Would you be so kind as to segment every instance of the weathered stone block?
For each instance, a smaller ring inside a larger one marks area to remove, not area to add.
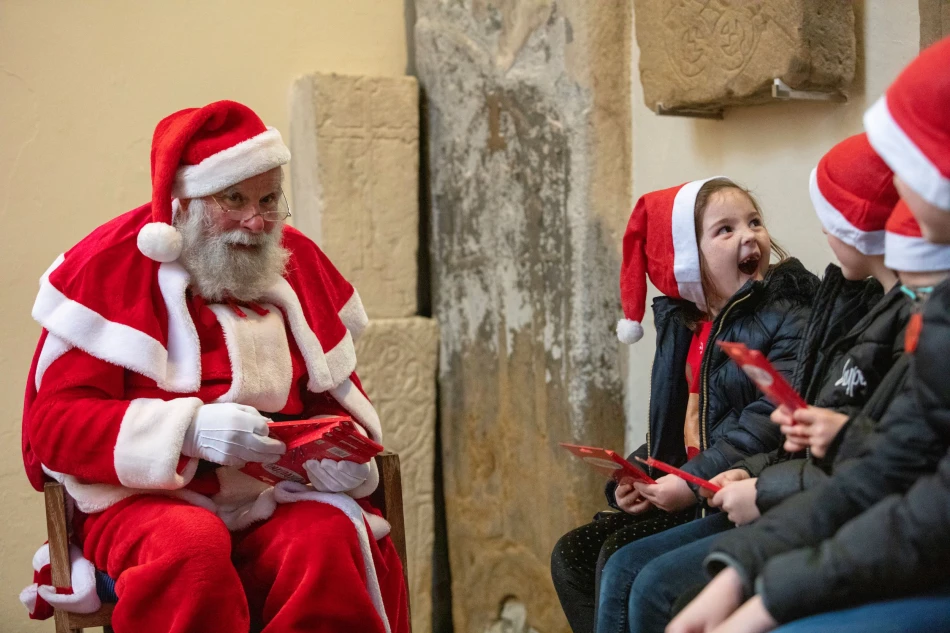
[[[835,0],[634,0],[636,37],[640,50],[640,72],[646,106],[655,111],[659,103],[669,109],[719,109],[725,106],[761,103],[769,100],[773,78],[779,78],[794,89],[845,92],[853,79],[856,59],[854,15],[851,1]]]
[[[448,543],[452,578],[454,630],[458,633],[505,631],[553,633],[569,630],[550,581],[549,557],[557,539],[604,507],[603,480],[557,445],[563,441],[620,448],[623,444],[622,384],[619,347],[612,329],[620,313],[618,295],[621,236],[631,208],[630,3],[583,0],[478,0],[470,3],[416,0],[416,62],[427,99],[432,233],[433,308],[440,325],[440,417]]]
[[[920,51],[950,34],[950,0],[919,0],[920,32]]]
[[[437,356],[439,335],[436,320],[417,318],[372,320],[356,344],[359,376],[380,417],[386,448],[399,454],[401,461],[412,623],[413,633],[430,633],[431,627],[432,602],[431,597],[434,526],[433,519],[433,474],[435,438]]]
[[[295,226],[316,240],[345,277],[359,289],[365,309],[371,318],[409,317],[417,313],[418,187],[418,84],[413,77],[384,78],[315,74],[298,79],[293,88],[291,139]]]

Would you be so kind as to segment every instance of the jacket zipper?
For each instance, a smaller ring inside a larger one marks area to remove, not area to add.
[[[701,442],[700,451],[704,451],[708,448],[707,427],[708,403],[708,374],[711,357],[704,357],[703,362],[702,384],[703,400],[703,409],[700,421],[700,428],[701,432],[700,441]],[[725,322],[728,315],[735,306],[752,296],[751,291],[744,296],[733,301],[720,316],[719,320],[719,326],[714,334],[711,335],[711,342],[714,344],[722,330]],[[707,342],[707,353],[710,349],[709,344]]]

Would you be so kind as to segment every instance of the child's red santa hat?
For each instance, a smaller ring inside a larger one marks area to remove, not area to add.
[[[886,92],[864,115],[864,123],[871,145],[898,176],[923,199],[943,210],[950,211],[950,115],[950,36],[926,49],[906,67]]]
[[[819,219],[827,232],[866,255],[880,255],[885,253],[885,224],[899,198],[893,183],[893,172],[876,153],[868,141],[867,135],[862,133],[848,138],[833,147],[820,161],[810,176],[810,195]]]
[[[645,194],[638,201],[629,220],[623,241],[623,257],[620,280],[621,302],[625,318],[617,323],[617,335],[621,342],[632,345],[643,337],[642,319],[644,315],[647,289],[646,282],[647,275],[655,287],[668,297],[691,301],[701,310],[707,310],[701,281],[700,258],[694,223],[696,198],[702,186],[713,177]]]
[[[906,203],[901,199],[895,207],[886,225],[886,243],[885,264],[889,269],[906,272],[928,272],[950,270],[950,245],[934,244],[924,239],[920,227]]]
[[[216,193],[246,179],[266,172],[289,162],[290,153],[277,130],[266,126],[250,108],[234,101],[219,101],[203,107],[181,110],[160,121],[154,132],[151,154],[152,200],[152,222],[145,225],[138,234],[137,244],[140,251],[150,259],[161,262],[174,261],[179,257],[182,245],[181,235],[171,225],[173,217],[172,200],[180,198],[199,198]]]

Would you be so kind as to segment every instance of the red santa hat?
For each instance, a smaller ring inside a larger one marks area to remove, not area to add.
[[[950,115],[950,36],[926,49],[906,67],[886,92],[864,115],[864,123],[871,145],[899,177],[922,198],[941,209],[950,211]]]
[[[157,262],[169,262],[178,259],[182,246],[181,235],[171,226],[173,214],[172,198],[198,198],[218,192],[232,185],[285,164],[290,161],[290,151],[283,143],[279,132],[275,128],[265,126],[256,113],[246,106],[232,101],[218,101],[203,107],[181,110],[161,120],[154,131],[151,154],[152,198],[152,222],[145,225],[138,233],[137,246],[144,255]]]
[[[701,187],[713,177],[645,194],[638,201],[629,220],[623,240],[623,257],[620,280],[621,302],[625,318],[617,323],[617,335],[621,342],[632,345],[643,337],[642,319],[644,315],[647,289],[646,282],[647,275],[656,288],[668,297],[690,301],[705,312],[706,307],[701,278],[699,249],[696,237],[694,220],[696,199]]]
[[[886,242],[885,265],[892,270],[908,272],[926,272],[950,270],[950,246],[931,243],[924,239],[919,225],[905,202],[901,199],[895,207],[886,225]]]
[[[899,198],[893,183],[893,173],[871,146],[866,135],[862,133],[848,138],[835,146],[822,158],[810,175],[810,195],[819,219],[827,232],[866,255],[880,255],[885,253],[885,224]]]

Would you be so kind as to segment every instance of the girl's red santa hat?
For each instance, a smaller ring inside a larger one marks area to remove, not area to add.
[[[702,287],[699,249],[695,232],[695,206],[698,193],[703,185],[714,177],[644,194],[638,201],[629,220],[623,240],[623,257],[620,279],[621,302],[625,318],[617,323],[617,334],[620,341],[629,345],[638,341],[643,337],[642,319],[644,315],[647,290],[646,282],[647,276],[655,287],[666,296],[692,302],[702,311],[706,310],[705,296]]]
[[[876,153],[868,141],[867,135],[862,133],[848,138],[833,147],[820,161],[810,175],[810,193],[814,208],[823,226],[827,232],[866,255],[880,255],[885,253],[885,224],[899,198],[893,183],[893,173],[887,165]]]
[[[926,49],[904,69],[887,91],[864,115],[864,123],[871,145],[898,176],[923,199],[943,210],[950,211],[950,115],[950,36]]]
[[[179,257],[182,246],[181,236],[173,226],[173,199],[202,197],[216,193],[242,181],[288,163],[290,159],[290,151],[283,143],[279,132],[274,128],[265,126],[261,119],[248,107],[234,101],[218,101],[203,107],[181,110],[161,120],[154,131],[151,154],[152,200],[152,222],[145,225],[138,233],[137,244],[140,251],[150,259],[160,262],[171,262]]]
[[[950,270],[950,245],[934,244],[924,239],[920,227],[906,203],[901,199],[896,205],[886,225],[886,243],[885,264],[889,269],[905,272],[932,272]]]

